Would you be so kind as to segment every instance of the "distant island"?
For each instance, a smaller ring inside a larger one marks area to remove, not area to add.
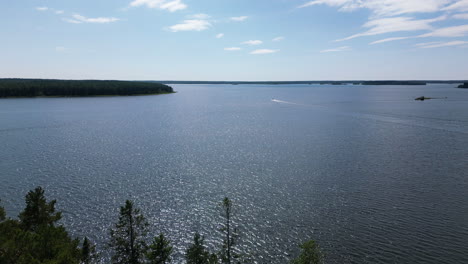
[[[131,81],[96,80],[64,80],[42,79],[0,79],[0,98],[13,97],[77,97],[100,96],[120,96],[143,95],[165,94],[174,92],[172,87],[164,84],[153,82]]]
[[[468,82],[466,82],[463,84],[458,86],[458,88],[468,88]]]
[[[187,81],[167,80],[163,80],[155,81],[149,80],[146,82],[155,82],[167,84],[196,84],[239,85],[313,85],[311,84],[318,85],[415,85],[438,84],[457,84],[462,83],[467,81],[465,80],[344,80],[336,81],[338,80],[331,81],[327,80],[313,81]]]
[[[235,85],[298,85],[306,84],[310,85],[314,84],[327,85],[425,85],[428,83],[450,83],[453,81],[394,81],[390,80],[380,81],[355,81],[345,81],[347,80],[339,81],[281,81],[175,81],[168,80],[164,81],[156,81],[165,84],[212,84]],[[460,83],[460,81],[457,82]]]

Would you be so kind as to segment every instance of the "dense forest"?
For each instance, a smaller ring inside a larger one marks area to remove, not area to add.
[[[96,245],[86,237],[80,239],[71,237],[65,227],[59,222],[63,214],[55,210],[56,200],[46,201],[44,188],[38,187],[26,194],[25,200],[26,206],[16,219],[8,218],[4,209],[0,203],[0,264],[91,264],[104,263],[127,264],[161,264],[172,263],[173,247],[165,234],[155,232],[139,209],[133,202],[128,200],[120,208],[118,219],[109,229],[109,237],[106,245],[101,246],[110,257],[105,259],[96,249]],[[192,242],[185,251],[185,264],[229,264],[254,263],[254,258],[235,249],[239,241],[238,230],[233,224],[232,201],[226,196],[219,205],[223,213],[222,246],[217,250],[212,251],[205,245],[204,236],[196,232],[187,236],[193,236]],[[318,264],[323,263],[324,255],[315,241],[310,240],[300,245],[301,251],[299,255],[290,264]]]
[[[39,97],[43,96],[62,97],[106,96],[110,96],[117,95],[121,96],[159,94],[168,93],[174,93],[172,87],[160,83],[156,83],[132,81],[109,81],[105,80],[101,81],[95,80],[56,80],[34,79],[0,79],[0,97]]]
[[[454,81],[445,81],[431,80],[433,81],[413,80],[404,81],[386,80],[373,81],[365,80],[353,80],[331,81],[327,80],[319,81],[249,81],[185,81],[171,81],[147,81],[150,82],[158,82],[166,84],[204,84],[243,85],[308,85],[315,85],[319,84],[324,85],[384,85],[425,85],[428,83],[456,83],[465,82],[460,80]]]

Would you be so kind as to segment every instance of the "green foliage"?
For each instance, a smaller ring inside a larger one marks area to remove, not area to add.
[[[145,237],[147,233],[147,228],[148,224],[138,208],[135,208],[133,202],[126,200],[125,205],[120,208],[120,213],[118,221],[113,229],[110,230],[110,235],[111,237],[109,245],[114,251],[114,255],[112,257],[112,263],[121,264],[136,264],[143,263],[143,259],[146,247]]]
[[[216,255],[214,254],[210,254],[210,252],[205,248],[204,243],[204,237],[200,236],[200,234],[199,233],[195,233],[194,237],[194,241],[192,245],[187,249],[185,259],[186,257],[187,264],[214,264],[218,263],[218,259]]]
[[[99,256],[96,251],[96,246],[89,241],[87,237],[85,237],[81,248],[81,264],[91,264],[98,263],[99,259]]]
[[[302,250],[300,256],[295,259],[290,263],[292,264],[319,264],[323,263],[323,254],[320,249],[318,245],[315,241],[311,240],[299,245]]]
[[[51,202],[47,203],[44,195],[44,191],[41,187],[37,187],[34,191],[30,191],[26,196],[26,207],[23,212],[20,213],[19,218],[25,230],[36,231],[39,227],[46,226],[53,226],[57,221],[61,219],[61,212],[55,212],[55,208],[56,200],[52,200]]]
[[[49,96],[65,96],[69,97],[86,96],[121,95],[144,95],[151,94],[172,93],[173,89],[169,86],[158,83],[130,81],[107,81],[85,80],[76,81],[72,80],[55,80],[33,79],[0,79],[0,97],[26,97]]]
[[[24,264],[28,263],[39,264],[79,264],[81,255],[78,245],[78,240],[74,240],[69,236],[64,227],[55,225],[60,218],[60,212],[55,212],[55,201],[48,203],[45,198],[43,189],[39,187],[29,192],[26,197],[26,207],[20,215],[20,220],[8,219],[0,223],[0,264]]]
[[[226,196],[223,200],[222,205],[224,212],[224,216],[226,220],[225,228],[223,228],[223,232],[224,231],[226,236],[223,242],[223,247],[221,251],[221,259],[223,263],[227,263],[230,264],[231,262],[231,250],[233,243],[234,245],[234,240],[232,236],[231,237],[230,220],[232,207],[232,203],[230,199]]]
[[[163,234],[158,235],[160,236],[155,237],[152,244],[150,245],[146,254],[147,260],[148,258],[149,263],[154,264],[163,264],[170,263],[171,259],[170,255],[172,254],[173,248],[170,244],[169,240],[165,238]]]
[[[6,218],[6,214],[5,210],[1,205],[0,208],[0,221],[4,221]],[[0,201],[1,203],[1,199]]]

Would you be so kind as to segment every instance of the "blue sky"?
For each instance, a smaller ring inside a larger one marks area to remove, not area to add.
[[[0,0],[0,62],[0,77],[86,79],[161,80],[277,80],[437,79],[468,79],[468,0],[225,0],[24,0],[18,1]]]

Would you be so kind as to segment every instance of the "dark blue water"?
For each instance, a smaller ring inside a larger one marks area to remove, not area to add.
[[[195,230],[204,234],[212,250],[220,245],[222,236],[219,230],[222,220],[219,204],[225,195],[234,201],[234,222],[239,227],[240,241],[239,248],[257,263],[285,263],[297,253],[297,244],[309,239],[317,240],[326,254],[328,263],[468,263],[468,91],[446,84],[422,86],[340,86],[298,85],[275,86],[257,85],[175,85],[176,94],[155,96],[127,97],[8,99],[0,99],[0,196],[10,216],[16,216],[24,206],[24,194],[39,184],[46,188],[48,197],[58,200],[58,208],[64,212],[63,224],[76,236],[88,236],[102,246],[108,238],[108,230],[117,219],[118,207],[131,198],[140,207],[151,224],[151,234],[166,233],[177,249],[175,257],[178,263]],[[419,102],[412,99],[421,95],[448,99]]]

